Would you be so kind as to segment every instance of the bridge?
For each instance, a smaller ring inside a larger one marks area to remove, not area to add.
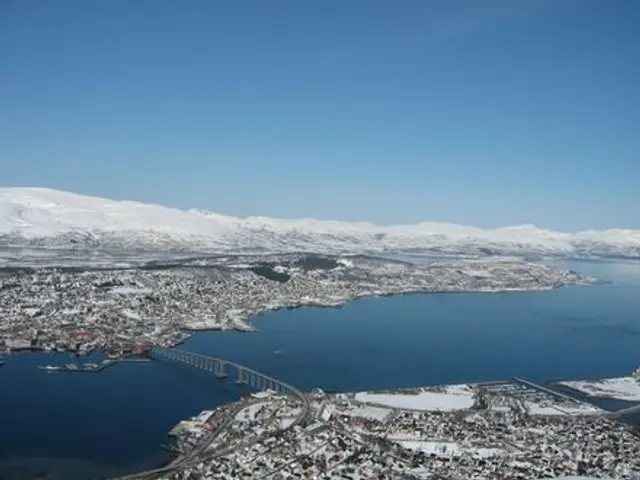
[[[292,428],[308,416],[310,407],[308,399],[304,393],[291,385],[240,364],[225,359],[203,355],[174,348],[157,348],[151,350],[149,356],[154,359],[171,361],[185,365],[192,368],[213,374],[218,379],[223,380],[235,377],[237,384],[244,385],[256,390],[264,390],[269,389],[282,394],[286,394],[296,397],[301,403],[303,407],[295,420],[281,431]],[[202,440],[196,448],[187,454],[176,459],[167,466],[121,477],[117,480],[150,480],[175,473],[186,467],[193,466],[205,460],[228,454],[232,447],[219,451],[207,452],[207,448],[224,429],[228,426],[239,411],[244,407],[234,409],[222,424]]]
[[[291,394],[306,403],[306,398],[304,394],[296,388],[286,383],[245,366],[228,360],[204,355],[173,348],[161,348],[151,350],[150,354],[151,358],[160,359],[164,359],[183,364],[196,369],[211,373],[220,379],[225,379],[231,376],[236,378],[236,384],[245,385],[258,391],[270,389],[278,393]]]

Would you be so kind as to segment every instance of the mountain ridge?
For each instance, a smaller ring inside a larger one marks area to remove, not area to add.
[[[257,251],[279,252],[314,251],[321,253],[366,253],[392,250],[453,255],[488,255],[601,256],[640,258],[640,230],[621,229],[589,230],[576,233],[555,232],[528,224],[489,229],[439,222],[423,222],[411,225],[378,226],[370,222],[354,222],[308,219],[275,219],[267,217],[235,217],[202,210],[185,210],[133,201],[118,201],[40,187],[0,187],[0,246],[18,246],[110,248],[138,248],[156,250],[178,249],[219,253]]]

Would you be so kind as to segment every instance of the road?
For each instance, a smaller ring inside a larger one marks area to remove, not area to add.
[[[208,453],[204,452],[215,440],[219,436],[227,429],[238,413],[252,404],[257,403],[264,402],[264,400],[254,400],[249,402],[244,402],[240,405],[236,406],[222,423],[213,431],[202,439],[198,446],[186,455],[177,458],[167,466],[143,472],[140,472],[115,479],[116,480],[150,480],[175,473],[182,469],[194,466],[205,461],[216,457],[223,456],[262,440],[271,433],[265,434],[261,436],[251,438],[227,448]],[[287,428],[290,428],[302,421],[308,415],[310,406],[308,400],[304,394],[297,398],[304,400],[300,413],[297,417]]]
[[[200,457],[204,450],[213,443],[213,442],[229,425],[240,411],[245,408],[250,404],[243,403],[233,409],[226,419],[213,431],[203,438],[199,445],[186,455],[177,458],[167,466],[147,471],[140,472],[115,479],[116,480],[147,480],[174,473],[183,468],[194,465],[202,461]],[[225,452],[219,452],[222,454]]]

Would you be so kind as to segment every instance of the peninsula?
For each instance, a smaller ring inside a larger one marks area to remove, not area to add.
[[[272,479],[303,478],[346,478],[355,479],[387,478],[449,480],[476,478],[582,478],[608,478],[635,479],[640,472],[640,461],[636,454],[640,446],[638,430],[610,418],[616,414],[522,379],[482,384],[432,386],[390,391],[328,394],[319,389],[306,393],[289,394],[267,388],[244,397],[239,401],[181,422],[171,432],[178,455],[175,461],[165,467],[128,476],[121,480],[176,480],[188,478],[217,479],[259,478]],[[260,389],[261,382],[251,382]]]
[[[150,262],[138,268],[83,269],[75,268],[6,269],[0,273],[0,350],[22,350],[69,351],[81,354],[104,350],[118,356],[144,348],[173,346],[184,340],[190,331],[208,329],[254,331],[249,319],[269,310],[307,306],[337,307],[361,297],[419,292],[498,292],[550,290],[565,285],[594,283],[595,279],[573,272],[540,265],[513,258],[495,258],[437,261],[420,265],[358,255],[348,256],[282,254],[254,256],[223,256],[185,259],[168,263]]]

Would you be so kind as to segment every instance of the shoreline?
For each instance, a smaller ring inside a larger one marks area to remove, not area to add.
[[[312,307],[321,308],[344,308],[347,304],[357,300],[363,299],[376,298],[378,297],[383,298],[393,296],[416,295],[421,295],[427,293],[515,293],[512,291],[493,291],[489,292],[475,291],[448,291],[442,292],[426,291],[410,291],[412,292],[392,293],[364,296],[360,296],[346,301],[340,305],[322,305],[315,303],[281,307],[274,309],[274,312],[278,310],[287,309],[294,310],[300,308]],[[272,309],[267,309],[251,317],[251,321],[254,322],[256,318],[269,313]],[[213,329],[198,329],[191,332],[194,335],[201,332],[214,331],[220,331]],[[528,289],[526,290],[520,290],[516,293],[537,292],[541,291],[541,289],[532,290]],[[591,295],[590,291],[584,291],[579,295]],[[547,291],[559,289],[560,287],[549,289],[542,290]],[[262,323],[260,329],[267,328]],[[164,465],[171,462],[158,462]],[[457,304],[457,299],[452,301]],[[562,285],[566,287],[571,285]],[[539,299],[544,297],[535,297]],[[30,352],[21,352],[25,354]],[[335,315],[330,313],[328,315]],[[395,305],[399,305],[397,302]],[[229,402],[225,402],[227,405]]]
[[[358,262],[339,259],[319,260],[312,258],[285,258],[276,262],[263,258],[260,264],[218,265],[195,271],[187,265],[174,269],[149,270],[129,269],[112,273],[93,271],[36,273],[7,278],[0,289],[5,307],[1,308],[8,332],[0,342],[7,351],[22,348],[89,353],[110,350],[124,354],[138,347],[173,347],[193,332],[212,330],[256,331],[253,319],[272,311],[307,307],[340,308],[358,299],[421,294],[455,294],[548,292],[567,286],[596,284],[598,279],[574,271],[512,259],[460,260],[421,265],[398,266],[387,262],[364,260]],[[273,273],[285,278],[273,278]],[[113,335],[114,327],[119,334]]]
[[[601,284],[596,280],[589,282],[573,283],[535,288],[517,288],[462,290],[434,290],[414,289],[396,292],[374,292],[362,294],[351,298],[322,302],[322,300],[304,303],[283,305],[266,308],[258,312],[240,313],[233,319],[234,325],[230,328],[221,325],[201,326],[196,325],[184,327],[180,330],[183,334],[183,338],[171,345],[149,344],[148,348],[174,348],[185,343],[193,335],[200,332],[226,332],[259,333],[259,329],[252,324],[254,320],[269,313],[284,310],[294,310],[306,308],[333,309],[339,310],[356,301],[381,298],[436,294],[458,295],[463,294],[488,294],[492,295],[542,293],[555,291],[568,287],[589,287]],[[6,355],[38,353],[58,353],[75,355],[79,352],[72,350],[50,350],[38,345],[27,347],[23,347],[16,349],[8,349],[0,352]],[[108,350],[93,350],[79,357],[84,357],[97,353],[103,354]]]
[[[339,302],[327,303],[314,302],[291,305],[284,305],[275,307],[267,308],[256,313],[252,313],[241,319],[247,328],[227,328],[214,326],[210,327],[205,326],[201,327],[189,327],[182,329],[186,333],[190,333],[205,332],[209,331],[214,332],[222,331],[226,332],[235,331],[246,333],[259,333],[259,329],[252,325],[253,320],[270,313],[285,310],[294,310],[306,308],[331,309],[339,310],[352,303],[361,300],[392,297],[401,297],[406,296],[438,294],[436,295],[485,294],[494,295],[503,294],[523,294],[552,292],[568,287],[589,287],[600,284],[597,280],[593,282],[577,283],[546,287],[542,287],[534,289],[528,288],[519,288],[484,290],[411,290],[399,292],[390,292],[365,294]],[[175,344],[174,346],[184,343],[185,339],[180,342]],[[601,284],[611,284],[612,282],[605,282]]]
[[[418,413],[432,411],[430,408],[412,408],[408,406],[395,406],[389,401],[388,397],[419,397],[425,392],[437,395],[450,395],[449,390],[461,387],[475,391],[494,387],[515,386],[519,385],[526,389],[538,391],[555,399],[555,404],[558,409],[555,413],[532,412],[528,414],[534,416],[561,416],[578,418],[583,417],[604,417],[616,411],[606,409],[587,398],[574,397],[553,389],[553,382],[531,382],[517,377],[505,380],[495,380],[483,382],[434,384],[390,389],[379,389],[363,391],[355,390],[345,390],[333,391],[313,390],[303,393],[310,398],[316,395],[335,397],[361,405],[396,412],[409,412]],[[184,454],[176,452],[171,459],[157,466],[157,470],[171,466]],[[388,403],[377,403],[358,398],[360,396],[387,397]],[[563,410],[565,404],[573,404],[575,409],[580,405],[583,410],[579,413]],[[623,424],[630,430],[638,429],[636,425],[618,419],[614,420]],[[245,397],[218,406],[215,410],[241,402]],[[449,409],[441,410],[437,409],[433,411],[450,413]],[[462,409],[470,412],[474,407]],[[137,475],[133,473],[125,478],[133,477]],[[457,410],[456,406],[451,411]],[[640,406],[640,402],[635,404]]]
[[[398,393],[404,390],[412,390],[428,388],[431,389],[441,387],[445,387],[449,385],[455,385],[455,383],[439,383],[437,384],[423,384],[415,386],[409,386],[400,388],[368,390],[369,393],[384,392],[391,392]],[[173,455],[172,452],[166,452],[170,454],[167,459],[149,466],[154,469],[163,468],[174,463],[180,454]],[[513,379],[501,380],[490,380],[470,383],[469,385],[492,385],[509,383],[513,383]],[[325,391],[325,393],[338,395],[343,394],[353,394],[358,393],[358,390],[351,390]],[[226,402],[215,408],[229,407],[240,399],[235,399],[230,401]],[[550,386],[551,381],[540,382],[536,381],[535,383],[546,387]],[[586,399],[576,398],[576,401],[593,404],[591,405],[598,405]],[[313,390],[304,392],[313,394]],[[598,377],[601,378],[612,378],[610,377]],[[158,447],[161,448],[161,443]]]

